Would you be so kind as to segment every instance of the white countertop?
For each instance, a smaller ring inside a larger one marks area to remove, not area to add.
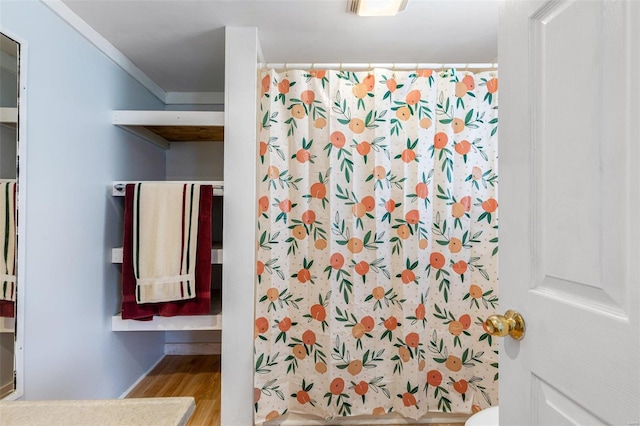
[[[193,397],[171,397],[169,398],[142,398],[99,400],[30,401],[0,401],[0,423],[4,426],[96,426],[182,426],[186,425],[195,409],[195,402]]]

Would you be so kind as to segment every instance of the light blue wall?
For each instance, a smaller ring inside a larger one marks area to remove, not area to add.
[[[64,22],[44,4],[33,0],[10,1],[0,0],[0,27],[27,42],[27,147],[26,164],[21,164],[21,173],[26,173],[26,258],[19,261],[26,263],[25,325],[24,347],[25,399],[88,399],[117,397],[162,356],[164,333],[115,333],[110,330],[110,317],[119,311],[119,267],[110,263],[110,248],[122,244],[122,200],[109,196],[109,187],[112,180],[140,179],[144,180],[165,179],[165,153],[110,124],[110,111],[114,109],[164,109],[162,103]]]

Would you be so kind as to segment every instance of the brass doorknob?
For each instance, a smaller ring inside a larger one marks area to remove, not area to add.
[[[504,315],[491,315],[484,323],[488,333],[494,336],[503,337],[509,335],[516,340],[520,340],[524,337],[525,331],[525,322],[523,317],[517,312],[513,310],[507,310]]]

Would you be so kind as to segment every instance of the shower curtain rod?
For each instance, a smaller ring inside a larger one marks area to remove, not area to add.
[[[263,68],[272,69],[332,69],[355,70],[353,69],[363,70],[377,68],[385,68],[395,70],[436,69],[452,68],[461,69],[498,69],[498,63],[268,63],[263,65]]]

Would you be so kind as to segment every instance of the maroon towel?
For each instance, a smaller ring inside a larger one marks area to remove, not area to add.
[[[0,300],[0,317],[6,317],[11,318],[15,317],[15,305],[14,301]]]
[[[195,276],[196,286],[196,297],[192,299],[172,302],[144,304],[137,304],[135,295],[136,281],[134,276],[133,263],[133,198],[134,184],[127,184],[125,191],[125,207],[123,253],[122,276],[122,319],[151,320],[154,315],[165,316],[188,315],[205,315],[210,313],[211,261],[212,234],[211,229],[213,187],[209,185],[201,185],[200,204]]]

